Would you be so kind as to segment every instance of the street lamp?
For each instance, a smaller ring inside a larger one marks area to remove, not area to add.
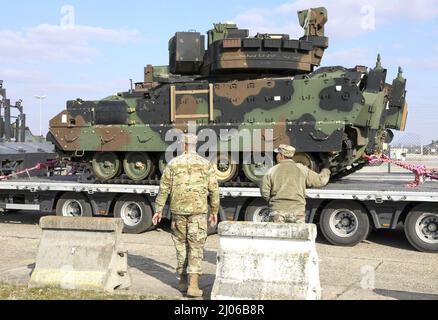
[[[35,98],[39,100],[39,107],[40,123],[39,122],[40,130],[40,134],[38,135],[42,136],[42,102],[45,98],[46,100],[46,96],[35,96]]]

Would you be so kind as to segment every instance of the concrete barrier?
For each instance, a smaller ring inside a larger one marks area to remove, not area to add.
[[[321,298],[321,291],[319,275],[319,261],[315,245],[315,240],[317,232],[315,225],[307,224],[287,224],[236,222],[221,222],[218,228],[218,233],[220,237],[220,247],[218,252],[216,277],[211,296],[212,300],[233,299],[278,300],[315,300]]]
[[[121,238],[123,227],[123,221],[119,219],[88,217],[59,217],[51,216],[41,218],[40,223],[42,233],[35,266],[29,284],[29,288],[40,287],[60,287],[66,289],[90,290],[111,292],[117,288],[128,288],[131,283],[127,262],[128,254],[123,245]]]

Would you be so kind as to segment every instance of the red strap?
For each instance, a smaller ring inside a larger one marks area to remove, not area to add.
[[[41,170],[45,168],[52,167],[59,162],[57,161],[59,160],[51,160],[45,163],[38,163],[33,167],[29,168],[7,175],[0,176],[0,181],[3,181],[8,180],[13,177],[16,176],[33,171],[37,170]]]
[[[409,188],[414,188],[418,186],[424,182],[424,177],[434,180],[438,180],[438,176],[436,171],[431,169],[427,169],[425,165],[416,165],[396,160],[390,158],[385,155],[381,154],[382,155],[364,155],[364,158],[371,164],[383,162],[388,163],[394,164],[405,169],[410,171],[415,174],[415,180],[405,185]]]

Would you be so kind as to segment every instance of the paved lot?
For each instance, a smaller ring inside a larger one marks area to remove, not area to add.
[[[317,247],[321,260],[320,269],[323,299],[438,299],[438,254],[427,254],[418,252],[411,248],[401,229],[380,231],[372,234],[369,240],[351,248],[337,247],[329,245],[322,239],[318,239]],[[181,294],[175,289],[177,281],[174,274],[175,260],[175,253],[168,229],[168,225],[164,224],[162,228],[140,235],[124,235],[124,239],[129,251],[129,262],[133,285],[130,291],[139,294],[162,296],[173,298],[181,298]],[[15,284],[26,285],[35,260],[40,234],[38,222],[41,215],[37,213],[14,213],[0,216],[0,282]],[[201,284],[205,292],[205,298],[209,297],[215,276],[216,251],[218,247],[218,236],[214,235],[208,238],[205,253],[204,273]]]

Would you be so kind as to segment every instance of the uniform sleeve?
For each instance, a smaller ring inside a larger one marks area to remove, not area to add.
[[[268,173],[264,175],[260,189],[261,194],[264,199],[269,202],[271,195],[271,188],[272,184],[271,181],[271,177],[269,173]]]
[[[171,170],[169,166],[167,166],[164,171],[161,178],[159,192],[157,197],[155,201],[155,205],[156,211],[161,213],[166,203],[168,196],[169,195],[171,191],[172,181],[172,177]]]
[[[306,181],[307,187],[315,187],[317,188],[322,187],[328,184],[330,178],[331,172],[329,169],[323,169],[319,174],[309,169],[307,171],[307,176]]]
[[[215,172],[213,166],[210,166],[208,172],[208,189],[210,201],[211,209],[211,214],[217,215],[219,211],[220,200],[219,195],[219,188]]]

